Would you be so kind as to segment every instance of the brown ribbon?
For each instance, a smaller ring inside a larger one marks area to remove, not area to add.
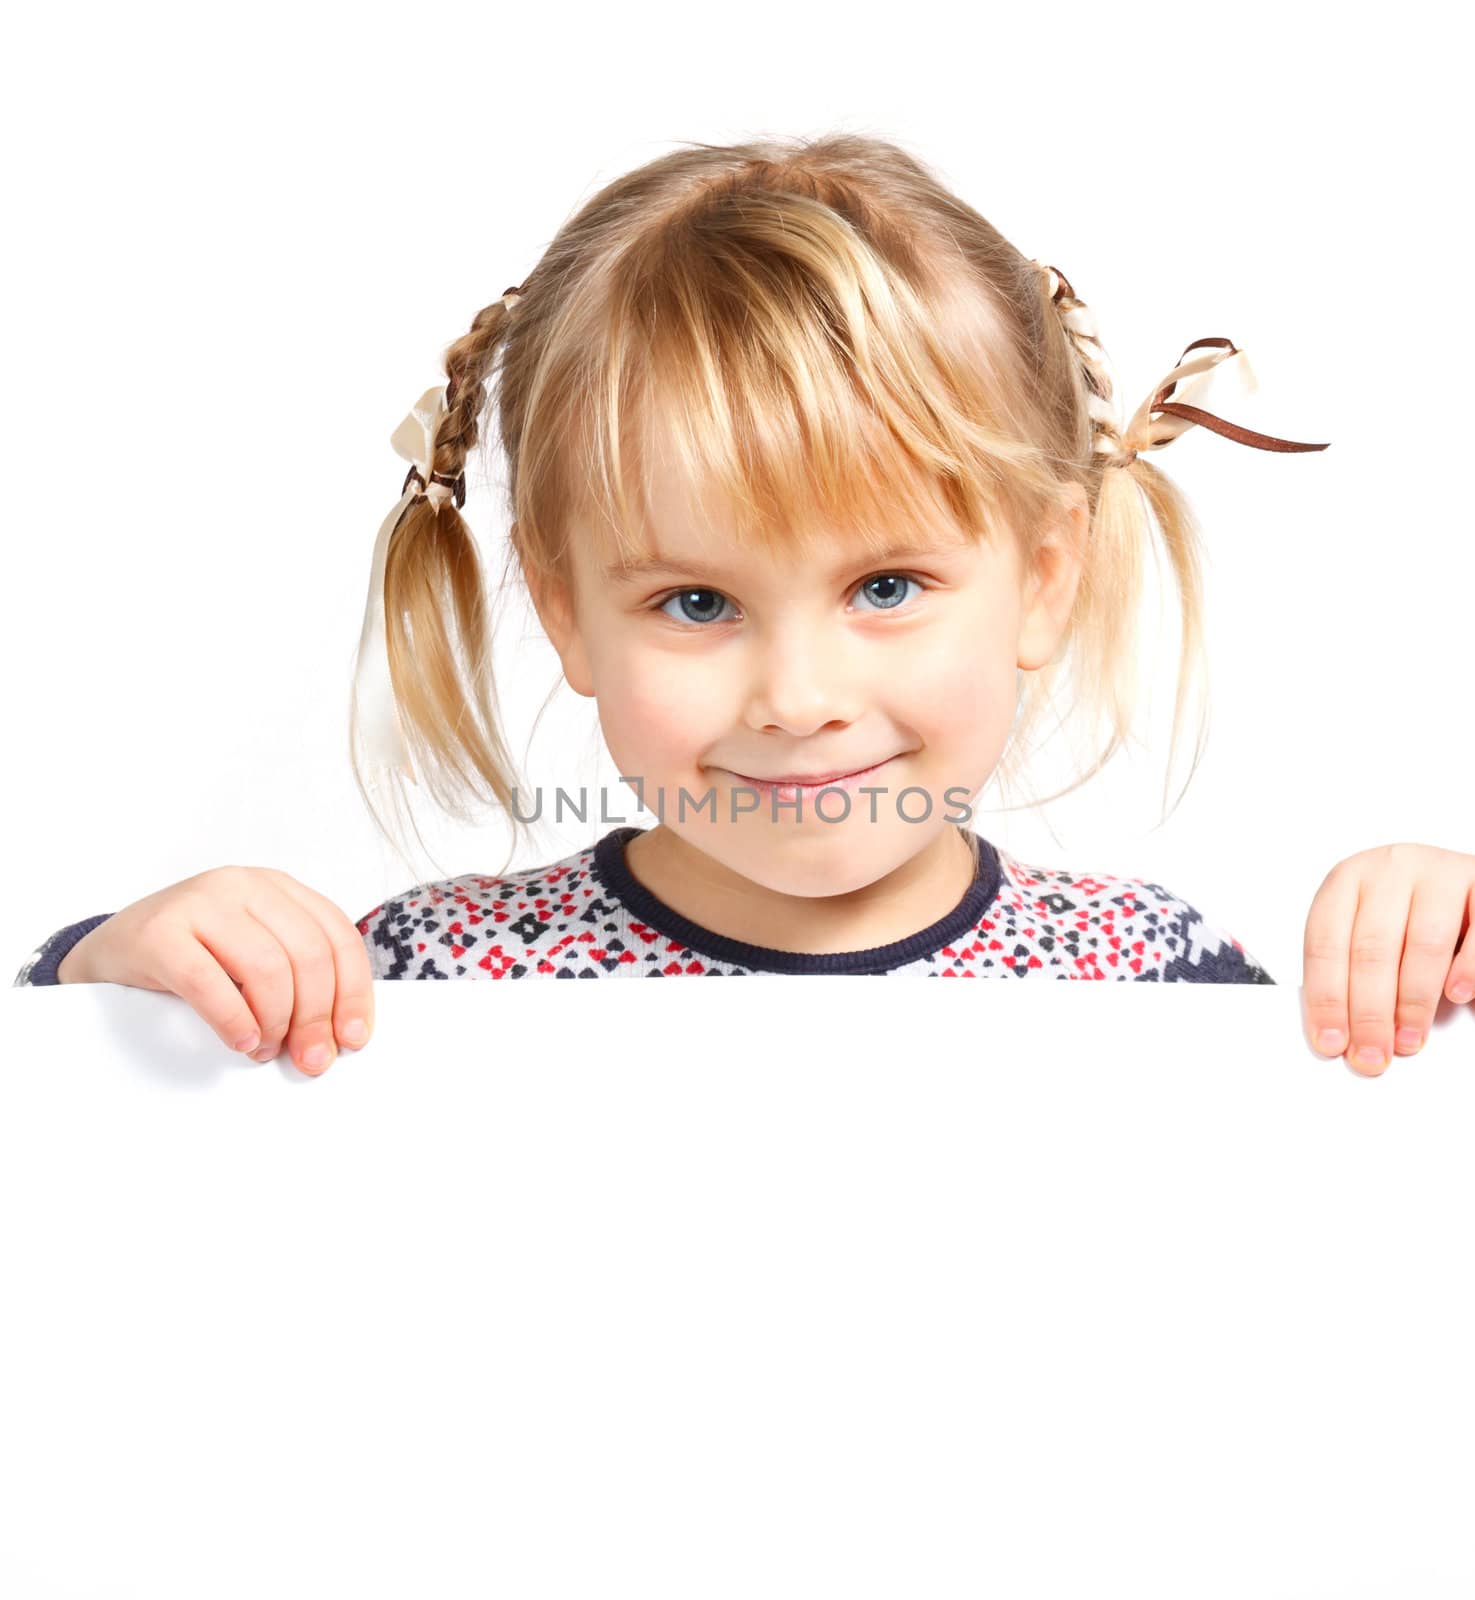
[[[1248,392],[1257,387],[1245,353],[1227,337],[1200,338],[1187,346],[1175,367],[1161,380],[1131,418],[1123,434],[1119,453],[1107,430],[1098,430],[1095,449],[1113,454],[1107,465],[1126,466],[1144,449],[1160,449],[1189,428],[1198,424],[1241,444],[1278,452],[1320,451],[1330,447],[1325,443],[1302,443],[1262,433],[1233,422],[1194,402],[1206,396],[1216,376],[1236,375]],[[1059,303],[1064,296],[1076,297],[1068,280],[1057,268],[1035,261],[1051,282],[1051,298],[1066,325],[1100,346],[1091,312],[1083,303],[1061,310]],[[1115,415],[1092,381],[1089,405],[1094,418],[1109,425],[1110,434],[1115,432]],[[1168,400],[1181,383],[1184,390],[1177,401]]]

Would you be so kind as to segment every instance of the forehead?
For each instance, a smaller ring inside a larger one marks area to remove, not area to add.
[[[623,542],[609,534],[589,541],[583,562],[596,582],[618,585],[679,570],[734,576],[766,569],[778,571],[811,570],[825,575],[857,562],[903,556],[962,554],[979,549],[938,497],[934,511],[884,516],[862,536],[843,510],[829,516],[811,503],[802,527],[778,514],[754,526],[751,501],[744,538],[744,519],[718,486],[695,483],[657,443],[643,454],[640,471],[631,473],[635,524]]]

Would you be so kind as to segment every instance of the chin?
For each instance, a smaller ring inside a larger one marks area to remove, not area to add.
[[[806,824],[804,829],[773,830],[768,840],[747,839],[740,859],[729,863],[735,871],[773,892],[806,898],[826,898],[846,894],[868,886],[894,868],[893,851],[886,851],[877,831],[865,823],[864,835],[840,825],[818,823],[812,833]]]

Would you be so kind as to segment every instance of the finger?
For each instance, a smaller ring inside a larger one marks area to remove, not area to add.
[[[1309,911],[1303,939],[1303,997],[1307,1031],[1313,1047],[1327,1057],[1341,1055],[1349,1039],[1348,996],[1351,933],[1356,916],[1359,880],[1355,872],[1332,870],[1319,888]]]
[[[336,974],[333,1031],[341,1047],[361,1049],[372,1034],[375,1020],[372,966],[368,950],[356,926],[332,900],[285,873],[277,881],[283,893],[294,899],[316,918],[332,948]],[[362,1036],[356,1036],[352,1031],[354,1022],[362,1023]]]
[[[285,1045],[296,1067],[314,1077],[325,1071],[337,1053],[332,1024],[337,970],[332,947],[318,920],[275,882],[263,875],[252,881],[243,910],[277,938],[290,965],[292,987],[290,1016],[277,1048]]]
[[[1444,991],[1453,1004],[1467,1003],[1475,994],[1475,884],[1470,884],[1461,911],[1463,925],[1457,937],[1463,940],[1445,981]]]
[[[294,1004],[295,982],[291,959],[279,934],[240,906],[222,910],[208,907],[192,925],[193,938],[208,951],[227,977],[239,987],[239,994],[253,1013],[260,1035],[259,1047],[250,1053],[256,1061],[269,1061],[279,1054],[291,1020]]]
[[[255,958],[246,954],[257,942],[257,934],[249,929],[233,931],[221,925],[207,943],[188,925],[178,924],[173,928],[161,927],[158,936],[159,981],[165,990],[179,995],[232,1050],[251,1051],[265,1035],[250,996],[232,981],[232,971]],[[225,952],[227,965],[223,965],[218,952]]]
[[[1350,1034],[1348,1063],[1364,1075],[1380,1075],[1392,1059],[1394,1020],[1404,947],[1413,895],[1413,881],[1399,872],[1384,871],[1360,883],[1359,900],[1350,940],[1348,1011]]]
[[[1436,1012],[1447,977],[1464,916],[1466,893],[1458,883],[1434,874],[1415,883],[1398,983],[1395,1017],[1395,1047],[1405,1054],[1412,1054],[1422,1047]]]

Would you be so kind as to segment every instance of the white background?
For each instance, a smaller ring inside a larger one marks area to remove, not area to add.
[[[941,985],[894,994],[799,984],[756,1042],[679,985],[652,1024],[638,986],[380,986],[375,1046],[316,1081],[231,1058],[178,1000],[100,985],[8,997],[4,1056],[5,1552],[38,1595],[210,1593],[456,1593],[468,1547],[548,1577],[644,1574],[638,1590],[730,1593],[945,1593],[980,1570],[946,1559],[960,1537],[1028,1593],[1234,1594],[1310,1600],[1470,1593],[1457,1538],[1470,1509],[1468,1012],[1376,1081],[1309,1057],[1289,991]],[[1030,254],[1061,265],[1096,314],[1129,413],[1194,338],[1225,334],[1247,349],[1264,387],[1246,425],[1331,449],[1277,456],[1193,430],[1157,458],[1193,496],[1208,543],[1213,737],[1182,807],[1155,833],[1173,674],[1169,612],[1151,750],[1036,818],[981,816],[980,829],[1025,859],[1165,882],[1297,985],[1305,909],[1334,861],[1396,838],[1468,849],[1471,518],[1467,498],[1467,53],[1435,7],[1033,7],[331,7],[238,8],[29,6],[7,24],[4,344],[6,773],[0,933],[15,966],[51,930],[225,861],[282,867],[358,915],[413,879],[363,816],[346,760],[346,698],[375,532],[405,473],[387,438],[479,307],[528,273],[564,219],[606,181],[679,142],[847,128],[899,139]],[[511,744],[532,783],[616,783],[588,703],[563,690],[526,747],[557,662],[513,595],[498,653]],[[432,832],[438,873],[501,862],[506,833],[494,820]],[[506,527],[498,483],[473,481],[467,510],[495,572]],[[917,1373],[960,1409],[908,1409],[903,1378]],[[530,866],[595,837],[545,828]],[[711,1427],[675,1408],[684,1387],[718,1409]],[[1074,1285],[1088,1285],[1087,1335],[1063,1312]],[[666,1252],[684,1262],[695,1299],[657,1271]],[[481,1226],[516,1201],[522,1228]]]
[[[356,917],[412,881],[500,865],[508,835],[495,815],[472,827],[421,820],[435,855],[408,873],[364,815],[346,760],[346,701],[376,531],[404,477],[387,439],[479,308],[528,273],[564,219],[606,181],[678,142],[850,128],[900,140],[1028,253],[1061,265],[1096,315],[1129,413],[1196,337],[1227,334],[1248,351],[1262,385],[1236,421],[1330,450],[1273,455],[1194,429],[1154,458],[1194,499],[1207,542],[1213,717],[1207,753],[1177,813],[1157,832],[1176,650],[1174,613],[1145,609],[1158,686],[1145,728],[1152,743],[1038,818],[979,809],[978,829],[1030,861],[1161,881],[1232,932],[1284,983],[1300,984],[1304,917],[1323,874],[1350,852],[1403,838],[1468,850],[1471,522],[1463,475],[1470,411],[1465,352],[1464,63],[1431,5],[1380,13],[1308,7],[1111,6],[834,8],[758,3],[738,10],[628,6],[515,12],[487,5],[199,8],[26,7],[9,26],[10,77],[0,113],[8,159],[3,414],[8,533],[4,661],[11,756],[0,886],[0,938],[16,966],[51,931],[219,863],[267,864],[293,873]],[[557,660],[517,592],[501,609],[499,686],[525,785],[605,784],[612,813],[649,825],[603,751],[592,704],[562,686],[529,747],[534,713],[558,678]],[[500,570],[507,520],[501,481],[473,481],[467,507],[490,573]],[[513,864],[550,862],[605,830],[568,819]]]

